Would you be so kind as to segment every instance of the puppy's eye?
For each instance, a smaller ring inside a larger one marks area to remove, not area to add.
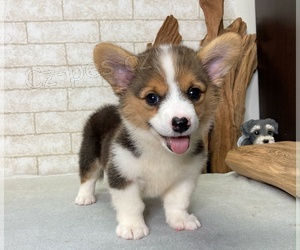
[[[200,99],[201,95],[201,90],[199,88],[195,87],[191,87],[191,89],[190,87],[187,93],[187,95],[192,101],[196,101]]]
[[[146,97],[145,99],[147,103],[151,106],[154,106],[158,104],[160,100],[160,98],[157,94],[153,93],[149,93]]]
[[[255,135],[259,135],[259,131],[255,131],[254,133]]]
[[[268,135],[273,135],[273,131],[269,130],[268,133]]]

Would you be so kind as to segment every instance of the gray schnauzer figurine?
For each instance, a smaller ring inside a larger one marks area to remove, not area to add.
[[[241,130],[243,134],[238,140],[237,145],[238,146],[257,144],[274,143],[275,141],[273,136],[274,134],[278,134],[278,124],[275,120],[268,118],[267,119],[261,120],[253,120],[253,119],[246,122],[241,126]]]

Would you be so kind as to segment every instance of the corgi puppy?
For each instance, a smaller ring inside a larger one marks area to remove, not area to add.
[[[207,160],[207,135],[213,121],[215,110],[219,102],[222,83],[225,76],[240,56],[241,46],[241,39],[239,35],[231,33],[227,33],[214,40],[198,52],[183,46],[162,45],[158,47],[151,48],[140,54],[134,55],[119,47],[108,43],[103,43],[96,46],[94,52],[94,61],[100,74],[111,86],[114,92],[119,98],[119,105],[108,105],[98,110],[91,115],[84,128],[83,139],[79,155],[81,185],[75,201],[77,205],[89,205],[96,201],[94,194],[96,181],[106,173],[113,206],[116,210],[118,224],[115,233],[120,237],[126,239],[139,239],[149,234],[149,230],[144,220],[143,213],[145,206],[143,202],[143,197],[161,197],[163,204],[167,223],[176,230],[194,230],[200,227],[200,223],[196,216],[188,213],[190,198],[195,187],[198,177]]]

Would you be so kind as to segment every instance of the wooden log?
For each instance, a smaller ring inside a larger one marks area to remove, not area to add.
[[[299,189],[299,183],[296,184],[296,155],[300,156],[300,142],[286,142],[277,142],[273,144],[253,145],[243,146],[230,150],[227,155],[225,161],[231,169],[242,175],[258,181],[266,183],[277,187],[285,191],[295,197],[300,195],[295,191]],[[298,172],[298,178],[299,176],[299,170]]]

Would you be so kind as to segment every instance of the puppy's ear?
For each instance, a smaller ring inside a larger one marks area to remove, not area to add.
[[[249,137],[251,135],[250,131],[253,125],[254,120],[252,119],[248,121],[243,124],[242,123],[241,130],[244,135]]]
[[[223,81],[223,79],[237,61],[240,56],[242,44],[241,38],[238,34],[234,33],[228,32],[216,38],[199,51],[198,55],[202,61],[202,62],[210,77],[214,84],[221,86]]]
[[[267,123],[274,127],[274,131],[272,131],[276,134],[278,134],[278,123],[274,120],[270,118],[267,118],[266,121]]]
[[[102,77],[111,85],[114,91],[117,95],[121,95],[126,89],[131,82],[131,81],[134,76],[134,71],[137,64],[137,57],[129,52],[117,46],[111,44],[105,43],[101,43],[96,46],[94,50],[94,61],[96,65],[97,69]]]

